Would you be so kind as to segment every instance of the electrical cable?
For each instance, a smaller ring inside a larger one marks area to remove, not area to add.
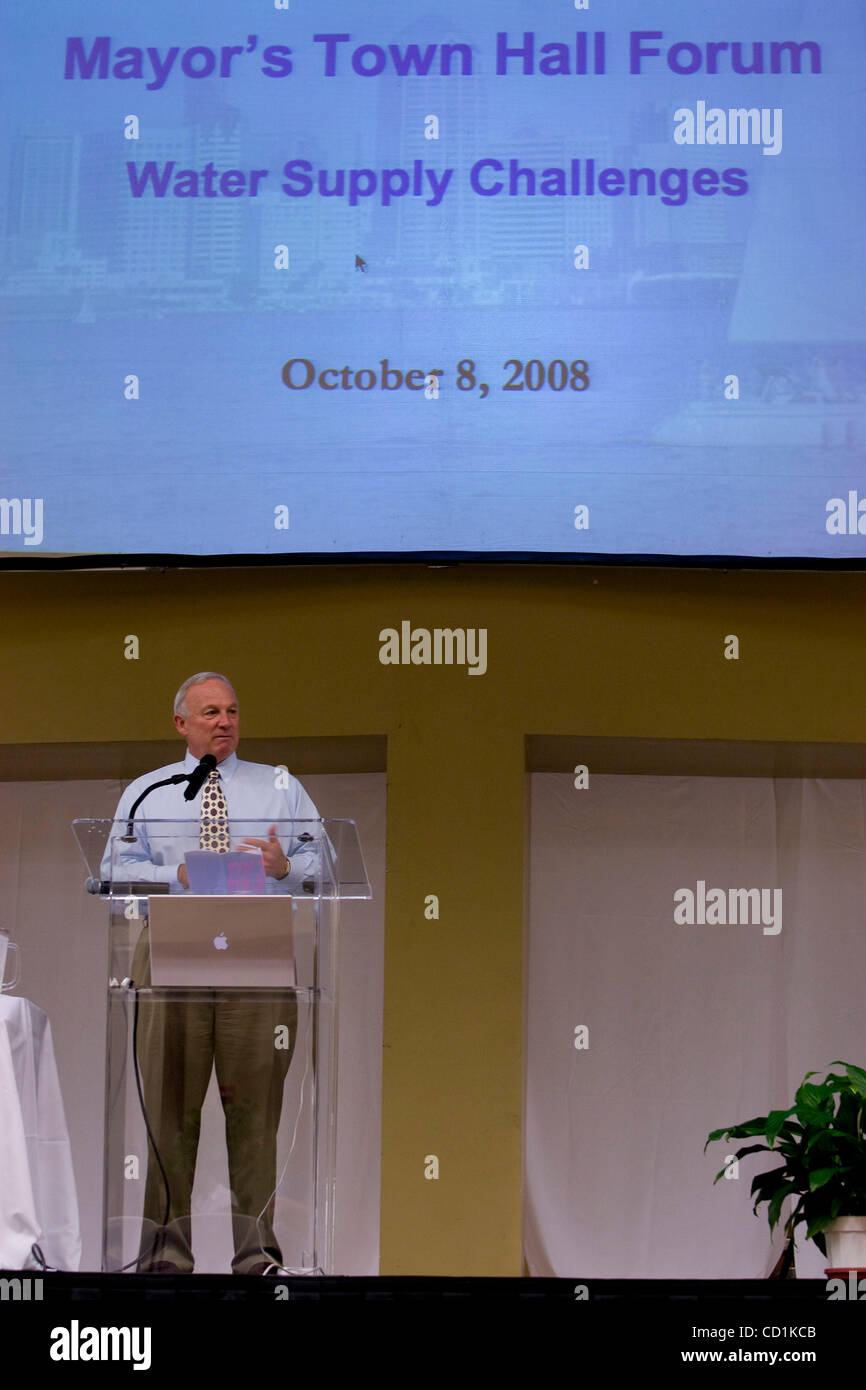
[[[133,1067],[141,1112],[144,1119],[147,1135],[163,1180],[166,1196],[166,1203],[161,1227],[154,1239],[150,1249],[146,1252],[140,1252],[138,1256],[127,1264],[122,1266],[119,1272],[123,1272],[135,1265],[140,1265],[143,1259],[152,1259],[159,1245],[165,1238],[165,1229],[168,1224],[171,1207],[171,1195],[168,1177],[153,1134],[144,1098],[138,1059],[137,1037],[139,1012],[139,989],[131,982],[135,997],[133,1021]]]
[[[256,1224],[263,1256],[265,1255],[263,1240],[262,1219],[281,1186],[296,1146],[299,1124],[303,1109],[304,1093],[310,1069],[311,1058],[310,1035],[312,1015],[313,1011],[311,1005],[307,1010],[304,1045],[305,1055],[305,1067],[301,1082],[300,1093],[291,1142],[282,1170],[271,1193],[267,1198],[256,1219]],[[266,1273],[283,1268],[272,1264]],[[300,1271],[288,1270],[287,1273],[292,1274]]]

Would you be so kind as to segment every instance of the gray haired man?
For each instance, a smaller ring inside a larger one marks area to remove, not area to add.
[[[189,1273],[195,1265],[191,1244],[191,1200],[203,1102],[214,1067],[225,1117],[231,1191],[234,1246],[233,1271],[244,1275],[278,1270],[283,1259],[273,1227],[277,1135],[284,1083],[295,1045],[298,1011],[292,993],[276,991],[255,1002],[228,991],[202,991],[195,999],[176,1003],[168,991],[150,990],[149,936],[145,927],[134,955],[133,976],[136,986],[149,991],[140,999],[138,1033],[145,1104],[152,1137],[145,1193],[144,1221],[139,1268],[140,1272]],[[205,835],[206,827],[254,820],[271,824],[266,836],[246,839],[243,844],[261,849],[265,874],[283,886],[274,891],[297,891],[312,871],[310,851],[300,842],[285,846],[277,834],[279,821],[319,819],[316,807],[298,782],[270,766],[238,760],[239,712],[236,694],[227,677],[209,670],[190,677],[178,690],[174,706],[174,725],[188,746],[184,761],[149,772],[125,789],[114,818],[125,821],[134,802],[148,784],[195,768],[208,752],[216,758],[216,767],[193,801],[185,801],[183,784],[157,788],[145,803],[147,820],[195,820]],[[180,849],[151,852],[144,825],[135,845],[123,859],[134,879],[167,884],[171,892],[183,892],[189,885]],[[291,1038],[289,1047],[274,1047],[276,1029]]]

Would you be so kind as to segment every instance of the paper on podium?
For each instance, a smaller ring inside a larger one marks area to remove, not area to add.
[[[210,895],[227,894],[263,894],[266,890],[262,851],[257,849],[232,851],[222,854],[212,850],[193,850],[186,853],[185,858],[190,888],[193,893]]]

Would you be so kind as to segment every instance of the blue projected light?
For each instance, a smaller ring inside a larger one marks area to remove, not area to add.
[[[0,27],[6,70],[2,96],[3,312],[1,550],[8,555],[352,555],[401,553],[858,559],[866,555],[866,191],[862,142],[866,17],[861,1],[734,0],[715,8],[685,0],[573,0],[387,0],[361,5],[343,0],[145,0],[131,8],[104,0],[56,0],[6,9]]]

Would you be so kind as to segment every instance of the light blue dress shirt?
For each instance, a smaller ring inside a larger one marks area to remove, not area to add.
[[[320,875],[322,831],[316,806],[298,781],[280,768],[240,760],[233,752],[217,768],[228,809],[232,849],[248,838],[267,839],[270,826],[276,822],[277,836],[290,863],[290,874],[283,880],[265,879],[267,893],[299,893]],[[186,782],[151,791],[135,815],[135,844],[125,845],[117,838],[125,834],[125,825],[116,824],[102,863],[102,878],[112,877],[112,837],[114,842],[114,879],[170,884],[172,892],[184,892],[176,874],[187,850],[198,849],[203,787],[190,802],[185,799]],[[200,763],[188,750],[183,761],[163,766],[135,780],[124,790],[115,813],[115,822],[127,822],[132,805],[148,785],[182,772],[191,773]],[[309,845],[298,838],[305,833],[315,837]],[[154,822],[187,822],[187,826],[160,824]]]

